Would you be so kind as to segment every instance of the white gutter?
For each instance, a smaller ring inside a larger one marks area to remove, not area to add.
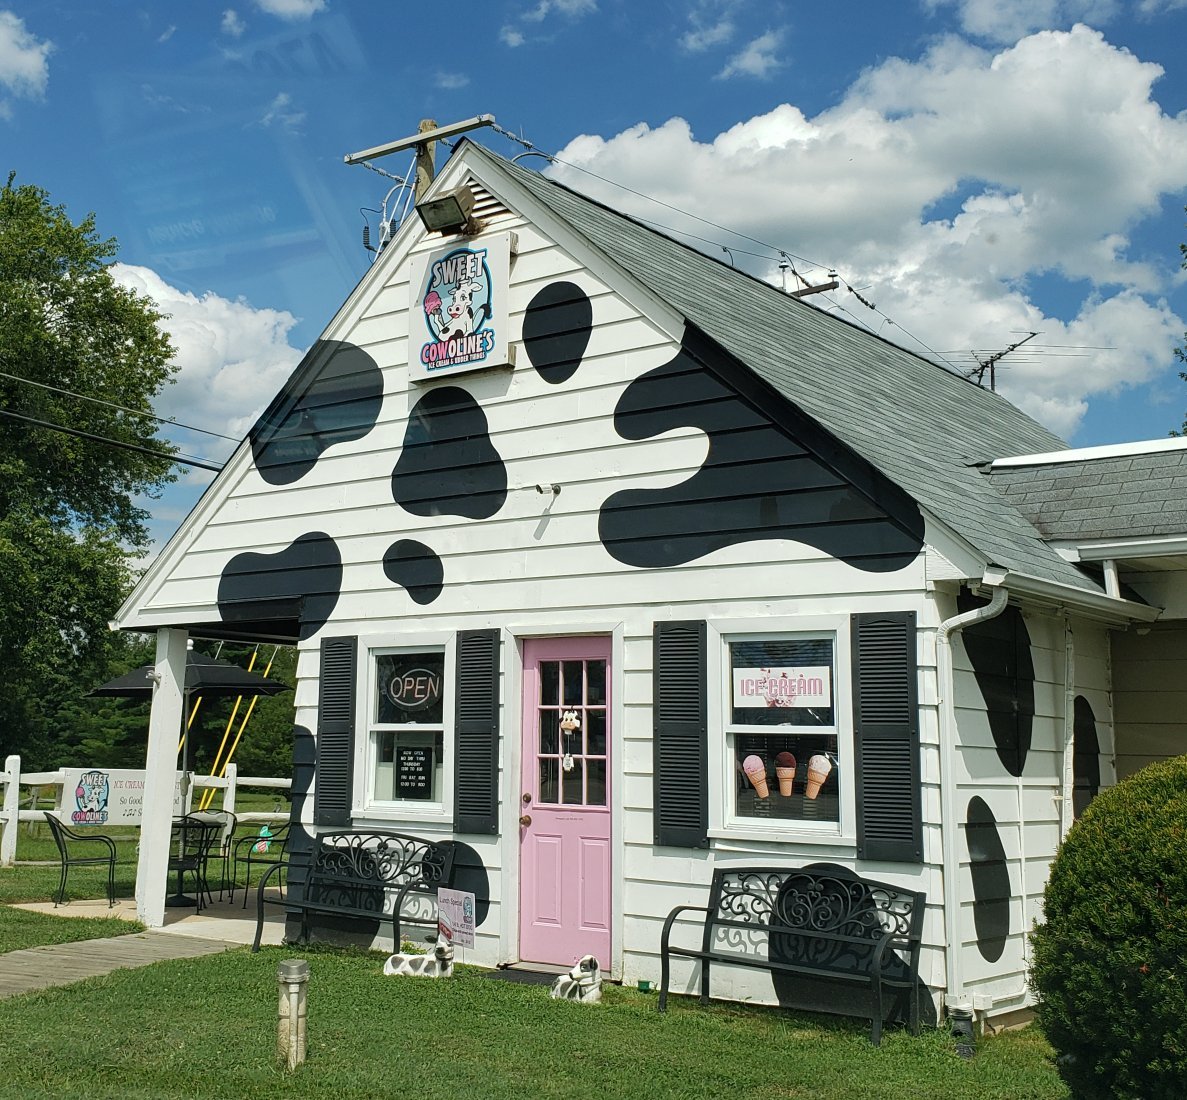
[[[1006,609],[1009,594],[1003,584],[1006,574],[987,572],[982,582],[993,591],[989,604],[946,620],[939,625],[936,636],[936,652],[939,699],[939,724],[942,802],[942,820],[941,827],[943,858],[946,982],[945,1007],[949,1011],[956,1007],[971,1013],[973,1007],[965,995],[960,971],[961,937],[959,916],[960,902],[957,887],[959,873],[958,818],[955,775],[957,730],[951,640],[951,635],[972,624],[995,618]]]
[[[1073,611],[1083,617],[1116,625],[1123,625],[1134,621],[1151,622],[1159,618],[1163,609],[1145,604],[1012,571],[991,571],[986,572],[983,583],[987,587],[998,585],[1006,586],[1013,593],[1050,606]]]

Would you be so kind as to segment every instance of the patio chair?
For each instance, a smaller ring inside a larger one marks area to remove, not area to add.
[[[115,889],[114,885],[116,854],[115,844],[111,837],[101,834],[82,833],[68,828],[51,812],[45,811],[45,817],[61,857],[61,876],[59,889],[54,901],[55,907],[64,901],[68,870],[72,866],[94,866],[106,864],[108,869],[108,879],[107,888],[110,908],[115,905]],[[96,846],[102,846],[102,854],[82,854],[82,852],[97,852]]]
[[[200,814],[190,814],[175,820],[172,825],[173,835],[172,851],[168,863],[168,871],[178,875],[178,892],[180,896],[185,874],[193,875],[196,898],[196,910],[200,913],[204,904],[204,897],[213,901],[207,877],[210,854],[219,844],[224,825],[222,821],[210,815]]]
[[[219,861],[219,901],[228,887],[228,872],[236,839],[236,832],[238,824],[237,816],[232,811],[220,809],[196,812],[201,819],[216,822],[219,826],[219,835],[210,852],[210,857],[216,857]]]
[[[243,865],[245,869],[243,908],[247,907],[248,897],[250,889],[252,867],[267,868],[286,861],[290,824],[286,822],[267,837],[256,835],[243,836],[237,839],[234,846],[232,865],[231,901],[237,884],[238,866]]]

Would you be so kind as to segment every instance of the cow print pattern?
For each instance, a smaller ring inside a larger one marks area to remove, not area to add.
[[[682,484],[660,489],[623,489],[609,496],[599,511],[599,533],[605,549],[617,561],[637,568],[667,568],[693,561],[721,548],[764,539],[800,540],[863,571],[896,571],[913,561],[923,546],[923,517],[912,499],[789,402],[768,394],[778,407],[772,415],[724,379],[749,373],[690,324],[674,358],[628,384],[614,412],[614,428],[624,440],[646,440],[680,427],[697,427],[709,437],[708,455],[702,467]],[[470,392],[453,384],[426,389],[413,406],[390,482],[393,501],[411,516],[487,520],[501,512],[508,494],[507,469],[490,436],[485,413]],[[250,435],[257,469],[268,484],[287,485],[304,478],[329,446],[365,437],[376,425],[383,396],[381,373],[367,352],[350,344],[326,341],[317,344]],[[218,590],[222,617],[244,621],[243,600],[304,596],[299,636],[309,638],[327,621],[340,593],[342,558],[332,537],[321,532],[304,535],[278,554],[239,553],[225,568]],[[537,291],[525,313],[522,336],[526,354],[540,379],[555,387],[569,381],[580,367],[594,328],[590,298],[575,283],[558,280]],[[413,539],[398,539],[382,555],[383,574],[419,605],[432,604],[444,589],[444,565],[434,549]]]
[[[299,607],[299,638],[303,640],[313,636],[329,619],[339,598],[342,578],[341,554],[334,539],[321,531],[301,536],[277,554],[246,552],[234,556],[222,571],[217,596],[220,615],[225,622],[240,622],[269,618],[268,606],[286,606],[286,617]]]
[[[1099,792],[1100,786],[1100,747],[1094,713],[1088,699],[1078,694],[1074,699],[1073,720],[1073,815],[1077,820]]]
[[[1005,851],[994,814],[986,802],[977,795],[969,801],[966,816],[966,835],[974,900],[973,916],[978,948],[986,961],[993,963],[1000,959],[1011,931],[1010,917],[1011,891],[1009,874]]]
[[[998,617],[966,626],[961,635],[976,681],[984,699],[987,715],[999,760],[1010,776],[1021,777],[1031,745],[1035,710],[1035,676],[1029,631],[1021,611],[1016,607],[1009,605]],[[984,606],[987,602],[963,590],[958,597],[958,610],[962,613]]]
[[[262,478],[271,485],[293,484],[310,471],[324,451],[335,444],[362,438],[369,433],[377,421],[382,399],[382,373],[372,357],[353,344],[334,341],[318,341],[249,433],[255,465]]]

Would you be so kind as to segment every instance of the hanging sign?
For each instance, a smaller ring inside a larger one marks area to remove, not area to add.
[[[145,771],[136,770],[90,768],[92,769],[63,769],[62,801],[58,816],[72,827],[116,825],[139,825],[142,819]],[[173,813],[178,815],[184,812],[181,794],[180,773],[175,779]]]
[[[443,935],[454,945],[466,947],[474,947],[476,930],[475,914],[475,897],[473,893],[444,888],[440,888],[437,892],[439,920],[439,933]]]
[[[741,708],[779,707],[796,708],[819,707],[832,707],[831,670],[829,666],[733,669],[733,706]]]
[[[510,233],[459,242],[410,258],[409,354],[409,378],[423,383],[438,377],[511,364],[508,342],[508,292],[510,261]]]

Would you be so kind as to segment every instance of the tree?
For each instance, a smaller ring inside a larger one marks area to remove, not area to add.
[[[15,185],[13,172],[0,192],[0,684],[0,735],[5,751],[25,752],[33,767],[50,766],[56,708],[105,678],[109,659],[119,647],[105,626],[129,588],[134,560],[148,547],[147,515],[135,498],[154,498],[173,477],[170,445],[156,437],[151,402],[174,374],[173,349],[152,303],[117,284],[109,271],[118,244],[98,235],[93,214],[76,224],[35,185]],[[42,424],[63,426],[124,445],[149,449],[154,455],[64,433]],[[71,394],[84,394],[98,401],[83,401]]]

